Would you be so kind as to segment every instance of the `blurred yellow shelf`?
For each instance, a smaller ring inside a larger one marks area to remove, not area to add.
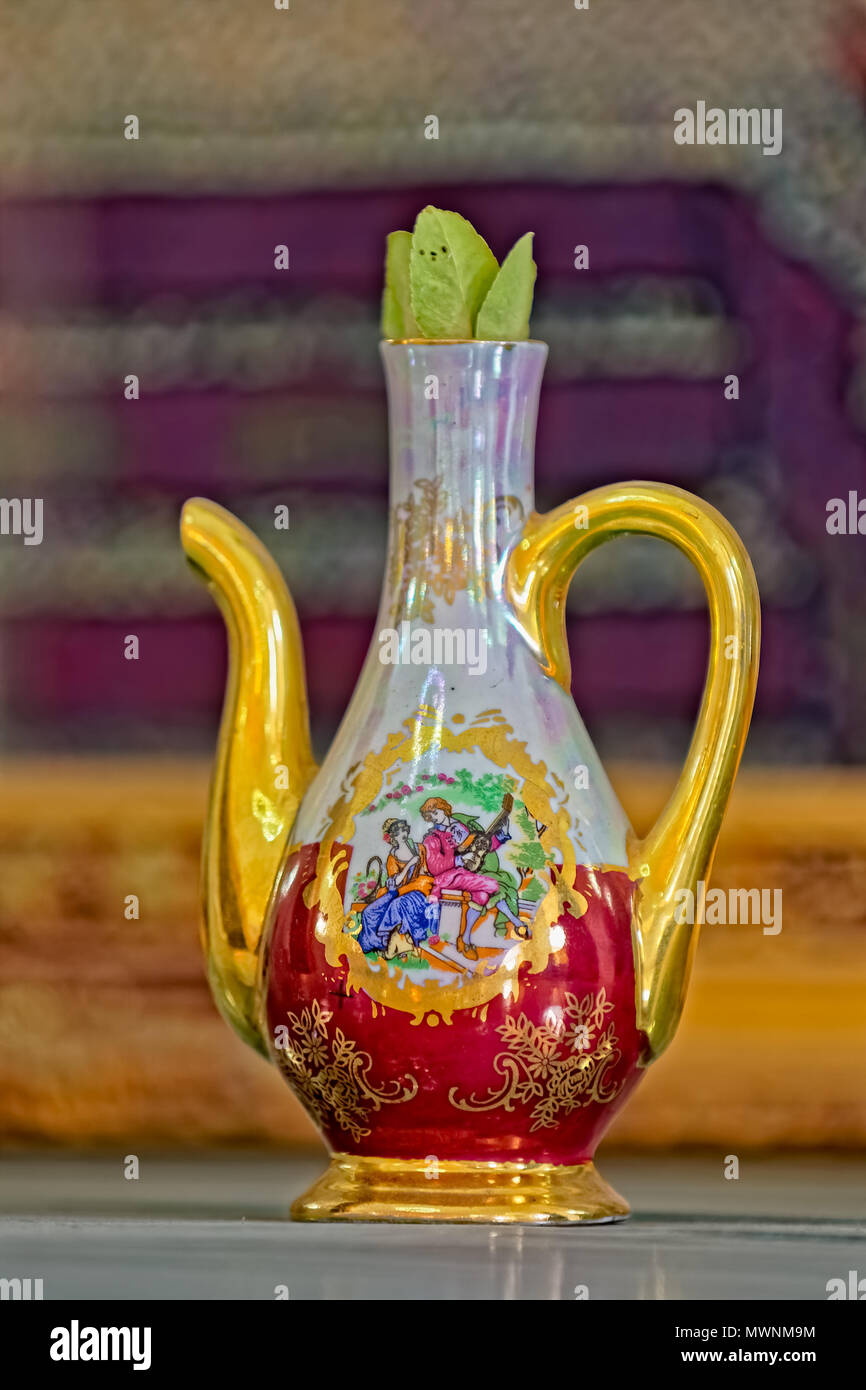
[[[198,857],[209,770],[206,760],[42,758],[12,759],[0,765],[0,1142],[14,1145],[46,1142],[187,1144],[311,1141],[312,1128],[276,1073],[238,1043],[218,1018],[205,984],[198,942]],[[727,1153],[754,1146],[862,1146],[866,1138],[866,771],[751,769],[740,776],[722,837],[712,887],[782,889],[782,931],[766,936],[759,925],[704,926],[683,1023],[661,1065],[652,1069],[611,1133],[620,1146],[713,1145]],[[646,830],[674,782],[673,768],[616,765],[611,778],[638,831]],[[126,921],[122,904],[130,892],[140,898],[141,920]]]

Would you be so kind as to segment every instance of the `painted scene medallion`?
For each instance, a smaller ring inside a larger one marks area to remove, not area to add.
[[[566,906],[579,918],[586,910],[586,900],[573,889],[576,837],[567,808],[567,787],[541,762],[535,762],[498,709],[486,710],[464,729],[460,714],[452,716],[450,729],[435,710],[422,708],[352,772],[344,797],[328,813],[332,832],[321,841],[317,874],[319,905],[329,963],[346,960],[349,984],[364,991],[375,1001],[419,1016],[432,1009],[447,1019],[455,1009],[477,1006],[504,992],[507,998],[517,990],[520,967],[527,960],[533,972],[544,968],[551,952],[561,946],[562,929],[556,925]]]

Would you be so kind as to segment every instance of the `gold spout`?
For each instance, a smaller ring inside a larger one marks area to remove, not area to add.
[[[295,607],[278,567],[256,537],[228,511],[205,499],[195,498],[183,505],[180,536],[188,560],[207,583],[224,618],[228,639],[228,674],[204,839],[202,867],[203,939],[209,983],[221,1013],[245,1041],[265,1055],[269,1052],[260,1028],[257,989],[258,958],[273,891],[298,805],[315,771],[311,748],[303,655]]]
[[[654,1060],[670,1042],[680,1018],[696,943],[698,914],[685,912],[684,889],[695,897],[700,881],[707,882],[723,817],[737,771],[751,715],[757,679],[760,636],[760,608],[754,572],[741,540],[717,510],[680,488],[638,482],[598,488],[544,516],[532,515],[507,564],[508,596],[525,635],[546,673],[570,690],[571,669],[565,630],[565,598],[575,568],[595,547],[618,535],[643,532],[669,541],[686,554],[701,574],[709,601],[711,636],[706,682],[699,715],[683,771],[657,823],[642,841],[632,835],[628,848],[629,872],[636,882],[633,921],[637,1023],[648,1039],[644,1063]]]

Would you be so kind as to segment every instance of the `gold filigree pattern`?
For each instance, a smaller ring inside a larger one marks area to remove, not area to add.
[[[605,1027],[605,1016],[614,1009],[602,988],[596,995],[588,994],[581,999],[567,992],[561,1019],[534,1024],[522,1013],[517,1020],[510,1016],[496,1030],[506,1043],[506,1050],[497,1054],[492,1067],[505,1081],[498,1090],[492,1088],[486,1098],[459,1099],[457,1086],[449,1092],[450,1104],[463,1111],[488,1111],[501,1107],[507,1111],[533,1102],[531,1131],[556,1127],[562,1118],[592,1101],[607,1103],[614,1099],[625,1083],[609,1081],[608,1074],[622,1056],[612,1022]]]
[[[361,1051],[337,1026],[330,1037],[329,1029],[332,1013],[314,1000],[311,1007],[298,1015],[290,1011],[284,1037],[275,1046],[279,1068],[319,1125],[336,1124],[356,1141],[372,1133],[366,1125],[369,1110],[378,1111],[383,1104],[401,1103],[413,1099],[419,1090],[417,1080],[409,1074],[376,1087],[368,1079],[373,1060],[368,1053]]]
[[[451,606],[457,593],[468,585],[469,573],[469,541],[471,526],[464,509],[458,510],[451,516],[444,517],[442,479],[416,479],[412,494],[393,508],[392,523],[394,542],[391,547],[388,581],[393,597],[393,612],[428,623],[433,623],[433,597],[438,596]]]

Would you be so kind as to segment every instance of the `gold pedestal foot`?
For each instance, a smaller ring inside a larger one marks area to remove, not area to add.
[[[600,1176],[591,1162],[571,1166],[509,1162],[407,1160],[334,1154],[327,1172],[290,1208],[294,1220],[551,1224],[602,1223],[623,1220],[629,1213],[629,1205]]]

